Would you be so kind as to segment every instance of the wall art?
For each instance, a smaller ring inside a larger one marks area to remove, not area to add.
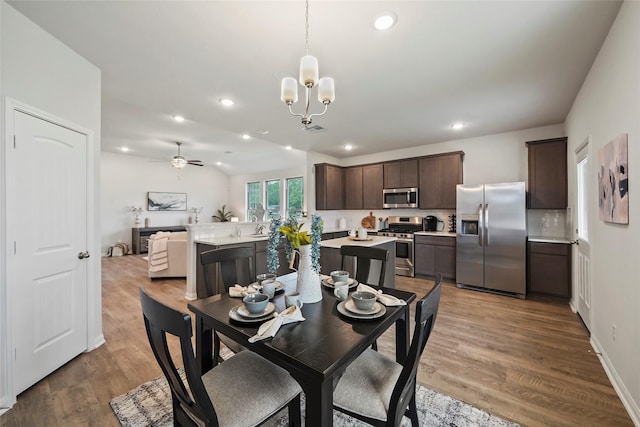
[[[599,219],[603,221],[621,224],[629,224],[628,153],[628,138],[626,132],[616,137],[598,151],[598,183]]]
[[[187,211],[187,193],[154,192],[148,192],[148,211]]]

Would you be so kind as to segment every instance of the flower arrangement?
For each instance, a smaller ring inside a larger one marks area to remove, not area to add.
[[[311,255],[312,267],[314,271],[319,272],[320,268],[319,260],[320,254],[320,241],[324,225],[320,216],[316,215],[312,215],[312,219],[310,233],[302,229],[303,223],[298,223],[297,219],[293,218],[288,218],[283,222],[279,219],[273,219],[270,226],[269,241],[267,246],[268,268],[270,273],[275,273],[279,266],[279,261],[277,251],[277,247],[282,237],[286,237],[286,249],[287,259],[292,259],[294,249],[299,249],[300,246],[311,245]]]

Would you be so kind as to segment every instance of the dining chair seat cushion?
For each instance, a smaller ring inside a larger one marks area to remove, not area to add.
[[[340,379],[334,391],[334,406],[364,416],[382,421],[386,420],[392,393],[402,369],[401,365],[372,349],[368,349],[357,358],[349,365]]]
[[[226,427],[256,426],[272,416],[292,399],[302,391],[300,386],[290,375],[287,371],[272,363],[255,353],[248,351],[242,351],[217,366],[203,375],[202,379],[217,414],[219,425]]]

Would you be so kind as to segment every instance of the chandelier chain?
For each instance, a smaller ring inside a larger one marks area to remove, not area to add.
[[[305,22],[306,20],[305,27],[305,54],[309,56],[309,1],[305,0]]]

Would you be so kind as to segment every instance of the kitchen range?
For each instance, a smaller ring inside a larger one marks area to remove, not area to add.
[[[378,231],[378,235],[385,236],[396,237],[396,252],[395,271],[396,275],[414,277],[414,233],[423,230],[423,217],[408,217],[390,216],[388,219],[388,227]]]

